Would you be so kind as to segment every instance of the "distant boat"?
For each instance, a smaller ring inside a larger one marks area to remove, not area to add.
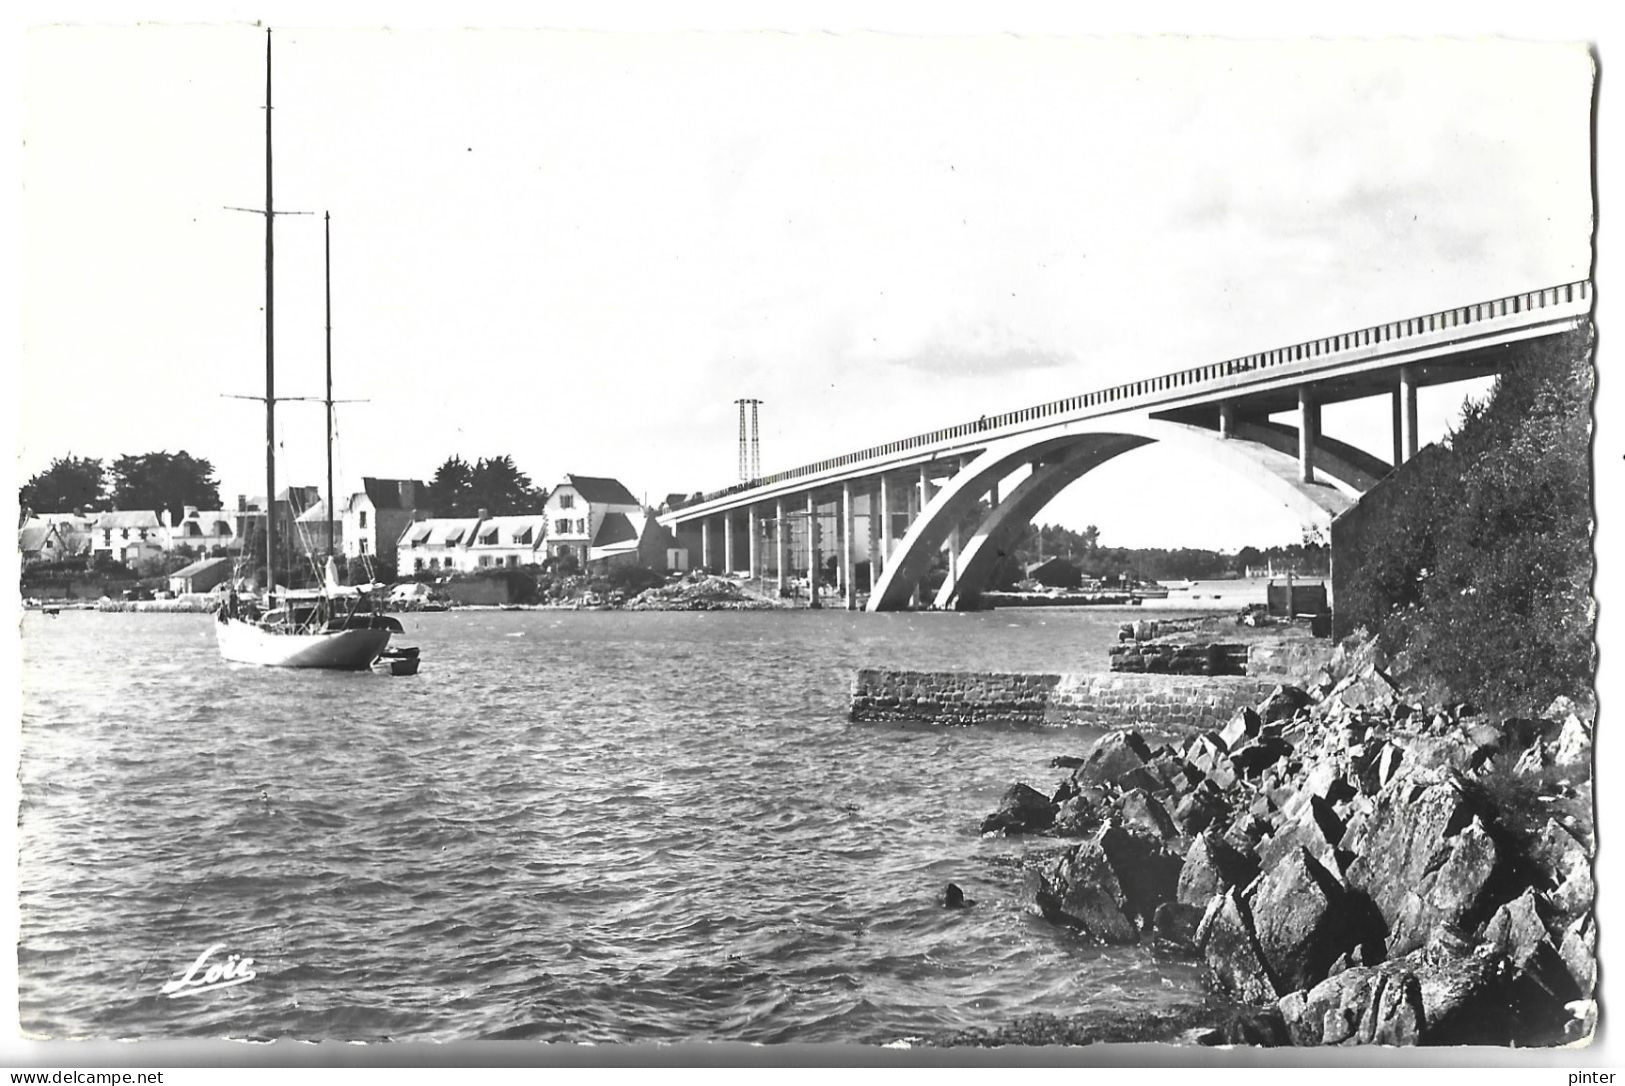
[[[227,661],[273,667],[350,670],[365,670],[385,653],[393,634],[403,629],[397,620],[378,611],[369,591],[339,587],[335,560],[329,555],[322,589],[300,592],[283,591],[280,604],[275,583],[275,515],[274,340],[271,61],[271,43],[268,29],[266,60],[266,176],[265,227],[266,300],[265,309],[266,347],[266,567],[268,584],[263,606],[239,599],[233,590],[217,614],[215,625],[220,654]],[[329,517],[331,517],[331,466],[329,470]],[[331,431],[329,427],[328,456],[331,465]]]

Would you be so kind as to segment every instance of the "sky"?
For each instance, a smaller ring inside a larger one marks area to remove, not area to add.
[[[1591,262],[1590,57],[1583,45],[1474,38],[1223,39],[1070,35],[405,29],[313,17],[275,25],[276,206],[317,214],[277,219],[278,394],[320,396],[323,364],[322,211],[332,213],[333,366],[339,409],[339,488],[370,475],[428,479],[444,458],[509,455],[542,486],[573,473],[616,476],[649,501],[735,481],[738,397],[761,398],[761,468],[767,473],[979,416],[1332,333],[1586,277]],[[226,209],[263,205],[264,31],[249,25],[158,21],[132,25],[38,25],[23,35],[19,478],[56,458],[185,449],[214,463],[225,500],[264,492],[262,409],[232,396],[263,393],[263,230],[260,216]],[[1237,547],[1297,541],[1303,526],[1265,493],[1192,457],[1152,447],[1117,459],[1064,492],[1038,519],[1100,530],[1106,545]],[[323,478],[321,407],[281,405],[278,486]],[[1324,432],[1384,456],[1392,449],[1385,401],[1327,409]],[[1480,383],[1423,392],[1421,438],[1440,438]]]

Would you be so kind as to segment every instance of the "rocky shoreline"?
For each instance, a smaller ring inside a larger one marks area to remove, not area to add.
[[[1307,688],[1283,684],[1253,709],[1241,709],[1222,729],[1155,746],[1137,731],[1108,733],[1085,755],[1054,760],[1068,775],[1048,791],[1016,783],[982,825],[983,832],[1081,839],[1030,859],[1021,897],[1028,908],[1101,944],[1145,943],[1204,961],[1213,991],[1234,1003],[1222,1024],[1167,1023],[1161,1039],[1191,1043],[1555,1045],[1587,1040],[1596,1027],[1591,711],[1562,697],[1537,719],[1488,717],[1467,706],[1425,707],[1394,686],[1374,645],[1350,641]],[[1028,1043],[1025,1034],[1068,1036],[1063,1019],[1008,1030],[955,1036],[948,1043]]]

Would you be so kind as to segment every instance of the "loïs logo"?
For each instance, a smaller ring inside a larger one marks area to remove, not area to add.
[[[220,961],[210,961],[225,948],[226,944],[218,943],[205,948],[182,977],[166,982],[160,991],[168,997],[176,998],[243,984],[256,978],[257,974],[253,969],[254,959],[233,954]]]

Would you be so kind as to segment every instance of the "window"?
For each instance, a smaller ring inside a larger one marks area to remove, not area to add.
[[[121,531],[121,538],[127,540],[130,536],[130,532],[128,528],[122,528]]]
[[[486,567],[490,566],[491,556],[487,555],[480,555],[479,562],[480,566]]]
[[[494,527],[482,535],[479,540],[481,545],[497,545],[498,541],[498,529]]]
[[[560,495],[560,509],[569,509],[573,508],[573,495],[569,494]]]
[[[570,520],[561,518],[556,521],[556,532],[561,535],[570,533]]]
[[[532,545],[533,541],[533,528],[527,528],[515,536],[514,543],[518,545]]]
[[[582,519],[578,519],[576,522],[576,534],[586,534],[587,530],[586,525],[586,520]]]
[[[358,512],[358,526],[364,530],[367,526],[367,513],[364,509]]]
[[[425,567],[425,563],[423,558],[420,557],[415,559],[414,568],[417,571],[422,571]]]
[[[440,560],[437,558],[431,558],[429,561],[429,568],[432,570],[438,570],[440,567]]]
[[[364,555],[364,554],[368,553],[368,541],[363,538],[358,540],[359,553]]]
[[[511,567],[517,567],[519,563],[518,556],[516,555],[509,555],[507,558],[507,565]]]

